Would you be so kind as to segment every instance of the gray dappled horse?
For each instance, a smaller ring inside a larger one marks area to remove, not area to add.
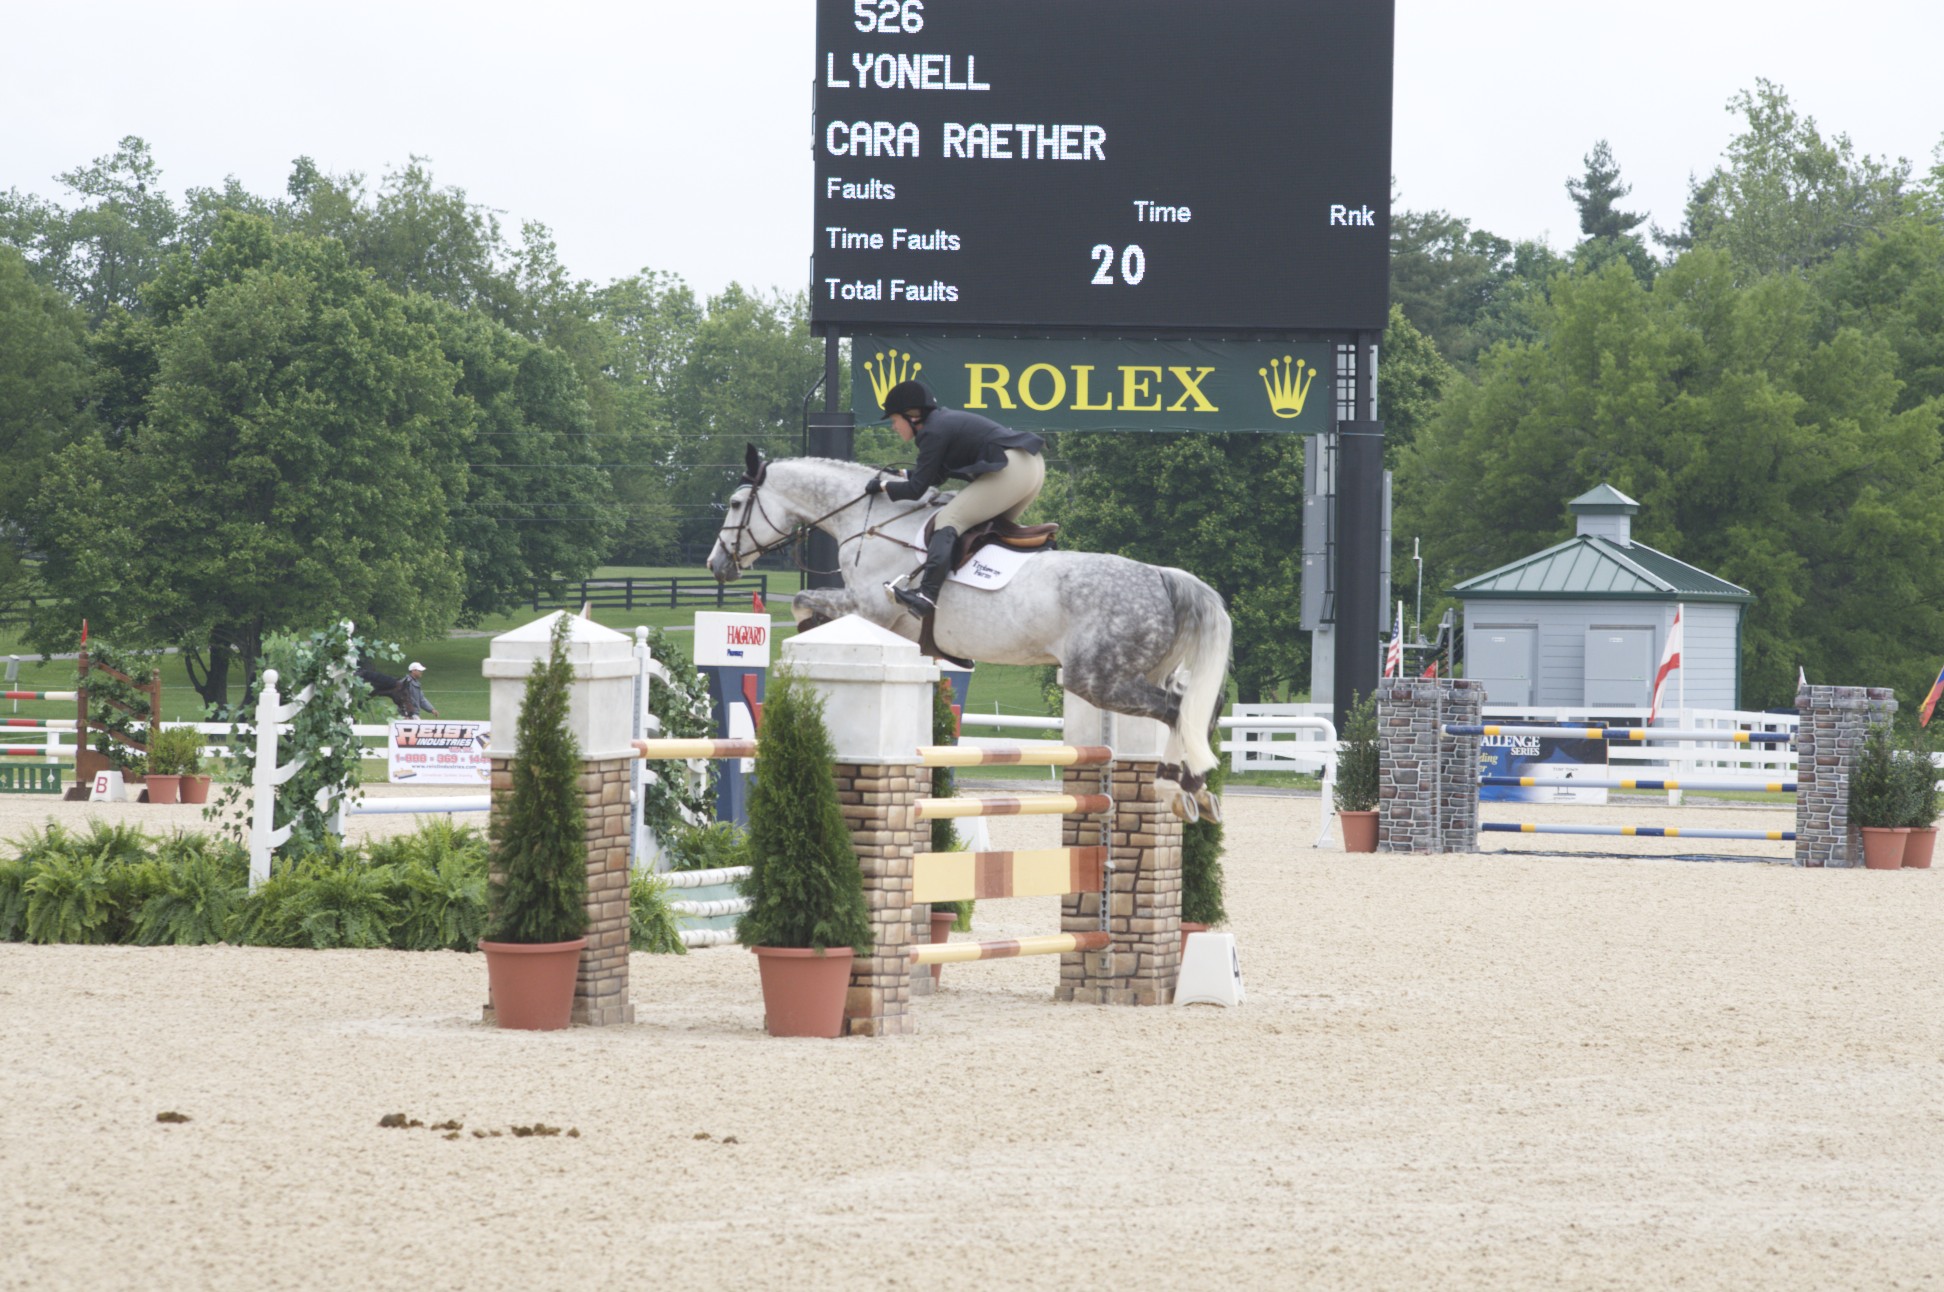
[[[933,623],[934,638],[941,651],[975,661],[1021,665],[1060,664],[1065,687],[1103,710],[1159,720],[1171,729],[1162,775],[1180,787],[1169,805],[1184,821],[1220,812],[1204,781],[1217,759],[1208,738],[1224,687],[1231,639],[1231,623],[1220,596],[1198,578],[1180,569],[1147,565],[1114,555],[1053,550],[1031,556],[1006,587],[989,591],[946,582]],[[863,492],[875,469],[865,464],[813,458],[765,462],[751,446],[744,481],[733,493],[707,568],[725,583],[765,552],[784,545],[804,526],[818,528],[837,541],[844,588],[800,591],[791,604],[799,626],[855,614],[915,641],[921,624],[890,597],[883,585],[911,574],[925,556],[921,527],[946,499],[936,489],[917,501],[899,502]]]

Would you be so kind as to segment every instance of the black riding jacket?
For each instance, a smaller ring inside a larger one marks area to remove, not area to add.
[[[1029,432],[1010,429],[977,414],[940,407],[931,412],[916,432],[918,460],[905,479],[888,479],[883,493],[896,500],[914,500],[949,478],[967,480],[1005,468],[1008,448],[1035,454],[1043,452],[1044,439]]]

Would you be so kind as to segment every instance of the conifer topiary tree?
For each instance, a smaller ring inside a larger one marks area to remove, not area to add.
[[[1358,698],[1353,692],[1341,736],[1342,748],[1338,759],[1335,800],[1338,811],[1369,811],[1377,808],[1379,799],[1380,754],[1374,693]]]
[[[869,954],[873,940],[860,869],[838,799],[833,774],[834,750],[823,721],[823,701],[803,678],[785,667],[774,672],[763,711],[756,779],[748,800],[750,874],[741,887],[751,906],[739,924],[739,939],[745,947],[811,948],[850,947],[859,955]]]
[[[1228,917],[1224,902],[1224,875],[1220,860],[1225,847],[1223,823],[1204,817],[1182,828],[1182,869],[1183,883],[1181,919],[1185,922],[1215,925],[1225,922]],[[1207,776],[1207,787],[1211,795],[1219,796],[1228,774],[1229,763],[1219,760]]]
[[[958,744],[956,721],[952,710],[953,690],[950,680],[942,679],[933,691],[932,742],[937,745]],[[931,823],[930,849],[935,852],[953,852],[963,847],[952,818],[938,818]],[[953,768],[942,767],[931,769],[931,797],[943,799],[956,796],[956,778]],[[973,903],[968,899],[954,902],[935,902],[930,904],[933,912],[952,911],[955,915],[954,929],[968,930]]]
[[[571,941],[584,935],[587,923],[585,816],[580,789],[581,751],[567,723],[573,667],[565,655],[570,618],[563,612],[555,622],[548,661],[536,663],[528,678],[517,732],[510,801],[493,834],[496,874],[490,886],[490,941],[533,944]]]

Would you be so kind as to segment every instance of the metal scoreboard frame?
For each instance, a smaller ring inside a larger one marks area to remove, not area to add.
[[[816,332],[1076,330],[1130,334],[1294,335],[1383,329],[1387,316],[1393,6],[1391,0],[922,0],[818,0],[811,323]]]
[[[1331,485],[1327,506],[1333,628],[1317,633],[1315,690],[1331,679],[1339,722],[1351,695],[1375,691],[1382,606],[1383,468],[1375,382],[1378,343],[1388,318],[1394,0],[817,0],[810,329],[826,338],[825,410],[805,427],[810,452],[850,459],[855,417],[838,407],[841,337],[1064,341],[1073,345],[1276,340],[1328,344],[1334,361],[1325,377]],[[1028,357],[1011,390],[1021,406],[1037,409],[1066,387],[1078,412],[1109,402],[1103,364],[1081,354],[1063,369]],[[1121,356],[1117,429],[1133,429],[1134,411],[1152,401],[1145,372],[1184,372],[1182,392],[1163,411],[1199,409],[1186,384],[1213,392],[1217,364],[1156,366]],[[1300,430],[1270,381],[1253,429]],[[835,569],[833,546],[812,535],[812,566]]]

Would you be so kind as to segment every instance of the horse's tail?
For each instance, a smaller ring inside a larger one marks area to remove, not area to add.
[[[1178,728],[1183,743],[1187,770],[1199,776],[1214,767],[1218,759],[1208,741],[1218,706],[1224,694],[1230,653],[1232,626],[1221,597],[1201,579],[1179,569],[1162,569],[1163,581],[1175,611],[1176,631],[1173,647],[1187,673],[1187,687],[1181,698]]]

